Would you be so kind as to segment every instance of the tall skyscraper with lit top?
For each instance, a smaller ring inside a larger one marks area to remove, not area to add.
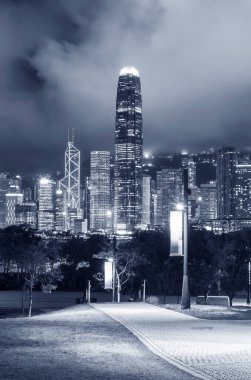
[[[115,233],[120,234],[130,233],[141,224],[142,212],[142,182],[143,176],[142,172],[143,158],[143,142],[142,119],[142,109],[141,86],[139,74],[136,68],[130,66],[122,68],[120,72],[117,89],[116,112],[115,141],[115,156],[114,179],[114,227]]]

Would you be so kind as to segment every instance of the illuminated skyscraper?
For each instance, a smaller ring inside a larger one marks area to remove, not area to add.
[[[91,151],[90,170],[90,178],[91,182],[90,193],[90,226],[91,230],[106,230],[108,217],[111,211],[110,210],[111,206],[110,205],[110,152],[104,151]]]
[[[116,112],[115,141],[115,156],[114,179],[114,225],[116,234],[131,233],[133,229],[141,224],[142,212],[142,176],[143,154],[142,112],[142,104],[140,79],[138,71],[133,67],[129,66],[123,68],[120,72],[117,89]]]
[[[166,227],[169,222],[169,216],[171,211],[176,209],[176,205],[183,200],[182,169],[163,169],[157,172],[157,216],[155,219],[155,223],[159,226]]]
[[[235,190],[236,200],[236,217],[239,218],[251,218],[251,165],[249,164],[238,164],[240,165],[236,165],[236,180],[235,184],[236,188]]]
[[[224,147],[218,152],[217,161],[217,173],[216,177],[217,181],[217,217],[220,219],[231,219],[235,218],[235,182],[236,160],[236,152],[235,148],[229,147]]]
[[[63,231],[64,225],[64,197],[65,195],[62,190],[58,189],[57,189],[55,193],[55,230],[59,232],[62,231]]]
[[[200,185],[200,214],[199,216],[202,221],[216,219],[217,215],[217,208],[216,187],[216,181],[209,181],[208,183]]]
[[[144,174],[143,179],[143,196],[142,215],[142,227],[145,228],[149,226],[151,222],[151,177],[149,176],[145,176]]]
[[[5,223],[6,205],[6,193],[8,192],[9,186],[9,182],[10,182],[8,177],[7,174],[3,173],[0,173],[0,228],[4,228],[5,227]]]
[[[54,229],[54,198],[55,184],[48,175],[47,177],[40,177],[38,185],[38,229],[41,231],[49,231]]]
[[[17,177],[10,178],[9,181],[9,186],[8,191],[5,195],[6,199],[5,218],[5,226],[15,225],[18,224],[16,219],[16,215],[15,211],[16,205],[20,205],[23,201],[23,194],[22,194],[20,189],[21,185],[21,180],[20,176],[15,176]]]
[[[82,217],[80,206],[80,152],[74,145],[74,136],[72,136],[71,140],[69,139],[65,154],[65,177],[60,180],[60,189],[66,194],[64,208],[64,219],[65,217],[64,225],[64,229],[67,230],[74,228],[74,219]]]

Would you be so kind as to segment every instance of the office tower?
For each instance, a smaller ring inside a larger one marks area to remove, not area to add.
[[[149,226],[151,222],[151,177],[149,176],[145,176],[144,174],[143,179],[143,195],[142,214],[142,228],[145,228]]]
[[[9,179],[6,173],[0,173],[0,228],[5,228],[5,222],[6,204],[6,193],[8,192],[9,186]]]
[[[54,227],[56,231],[61,232],[64,230],[64,196],[66,196],[66,195],[62,190],[58,189],[57,189],[55,193],[55,222]]]
[[[209,181],[208,183],[200,185],[200,206],[199,217],[202,221],[216,219],[217,217],[217,206],[216,185],[216,181]]]
[[[38,229],[41,231],[49,231],[54,229],[54,202],[55,188],[55,184],[49,176],[39,178],[38,189]]]
[[[111,211],[110,196],[110,152],[104,151],[91,151],[90,168],[90,178],[91,182],[90,193],[90,228],[93,232],[93,230],[107,230],[107,225],[108,219]]]
[[[9,186],[8,191],[5,195],[6,200],[5,203],[5,226],[16,225],[16,220],[15,209],[16,205],[21,204],[23,201],[23,195],[20,190],[21,186],[21,178],[20,176],[17,176],[9,178]]]
[[[64,178],[59,181],[60,189],[66,194],[64,207],[65,229],[68,230],[73,229],[74,225],[74,219],[81,218],[82,214],[80,208],[80,152],[74,145],[74,137],[72,133],[72,137],[68,139],[68,143],[65,154],[65,174]]]
[[[114,223],[115,233],[122,234],[130,233],[141,224],[142,212],[142,176],[143,154],[142,112],[142,104],[140,79],[138,71],[133,67],[129,66],[122,69],[118,80],[116,106],[115,146],[114,190]]]
[[[181,163],[183,168],[187,168],[188,172],[188,187],[191,189],[195,187],[196,187],[196,164],[193,159],[193,158],[187,155],[183,156],[182,155]]]
[[[183,201],[183,188],[182,173],[182,169],[163,169],[157,172],[157,216],[156,221],[158,226],[165,227],[169,222],[169,215],[171,210],[175,210],[178,203]]]
[[[24,224],[31,228],[36,229],[37,227],[37,207],[35,202],[25,200],[27,201],[22,203],[15,205],[15,211],[16,225],[20,225]]]
[[[19,188],[14,185],[9,186],[9,190],[5,195],[6,199],[5,206],[6,204],[5,211],[5,226],[15,225],[17,224],[15,211],[16,205],[22,204],[23,200],[23,194],[21,193],[20,192]]]
[[[90,230],[90,197],[91,183],[90,176],[87,176],[85,177],[84,186],[83,198],[84,208],[83,212],[84,218],[87,222],[87,230]]]
[[[26,187],[28,188],[24,188],[23,191],[23,202],[26,203],[33,201],[32,200],[32,191],[30,187]]]
[[[247,218],[251,218],[251,164],[242,164],[240,165],[236,165],[236,180],[235,184],[236,208],[236,218],[241,218],[245,219]]]
[[[217,169],[216,173],[217,185],[217,217],[220,219],[230,219],[235,218],[235,181],[236,159],[236,152],[235,148],[231,147],[224,147],[218,151],[217,162]]]

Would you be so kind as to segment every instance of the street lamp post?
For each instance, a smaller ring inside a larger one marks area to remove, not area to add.
[[[115,300],[116,286],[116,261],[115,257],[116,247],[116,238],[114,235],[113,242],[113,251],[112,274],[112,301],[114,304]]]
[[[143,283],[143,299],[142,299],[144,303],[146,300],[146,281],[144,278]]]
[[[247,300],[247,304],[250,305],[250,292],[251,276],[251,262],[249,258],[248,265],[248,287]]]
[[[90,304],[91,302],[91,282],[92,281],[88,280],[88,288],[87,299],[87,303]]]
[[[189,309],[190,307],[190,293],[189,289],[188,266],[188,197],[189,193],[188,184],[188,170],[184,168],[183,175],[184,197],[183,221],[183,251],[184,255],[183,260],[183,282],[182,289],[181,308],[184,309]]]

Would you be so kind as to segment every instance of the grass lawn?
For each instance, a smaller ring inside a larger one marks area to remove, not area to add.
[[[203,319],[216,320],[251,320],[251,307],[239,306],[227,307],[223,306],[201,305],[192,304],[190,310],[182,310],[180,305],[176,304],[174,305],[169,304],[161,305],[161,307],[179,312],[188,315]]]
[[[120,324],[101,312],[87,305],[76,305],[76,306],[48,313],[30,318],[12,318],[0,319],[0,380],[76,380],[80,379],[87,380],[126,380],[153,380],[157,379],[168,380],[191,380],[196,379],[191,375],[187,374],[153,354],[132,334]]]

